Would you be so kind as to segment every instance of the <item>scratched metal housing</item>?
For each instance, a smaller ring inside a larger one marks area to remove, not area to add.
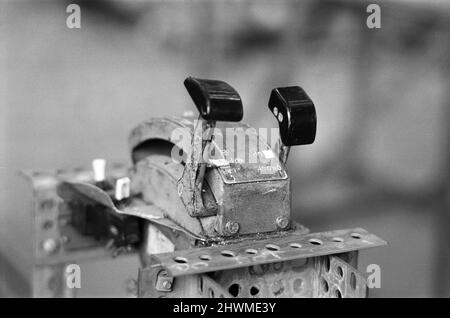
[[[275,221],[281,217],[290,219],[290,181],[286,172],[279,162],[278,157],[250,126],[240,123],[220,123],[214,133],[213,148],[211,152],[210,167],[207,171],[205,179],[219,208],[216,217],[203,217],[199,219],[202,234],[208,236],[229,236],[226,227],[227,222],[237,222],[239,226],[239,235],[263,232],[270,232],[280,230]],[[193,134],[195,119],[190,117],[172,118],[158,118],[147,121],[135,128],[130,134],[129,143],[133,159],[136,163],[144,158],[146,164],[136,164],[135,184],[141,185],[143,196],[146,200],[160,204],[167,209],[168,203],[161,202],[160,197],[164,193],[175,200],[177,187],[174,182],[180,179],[183,172],[183,166],[173,162],[170,158],[174,145],[178,146],[184,153],[188,153],[190,145],[189,137]],[[227,128],[232,129],[238,138],[248,138],[243,142],[235,142],[233,138],[227,138]],[[271,160],[261,160],[261,154],[266,154]],[[190,230],[197,233],[199,225],[195,225]],[[160,175],[164,175],[170,181],[161,181]],[[180,142],[180,136],[188,136]],[[249,161],[250,156],[257,159]],[[221,142],[216,141],[220,136]],[[177,203],[170,202],[169,206]],[[167,141],[166,145],[160,142]],[[174,192],[173,196],[167,193]],[[187,222],[188,226],[193,222]],[[167,212],[172,215],[176,213]],[[265,169],[261,174],[261,169]]]

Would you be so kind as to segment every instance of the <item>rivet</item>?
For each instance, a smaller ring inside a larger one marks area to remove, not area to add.
[[[52,238],[48,238],[43,242],[42,247],[45,252],[49,254],[53,254],[54,253],[58,250],[59,246],[59,245],[56,240]]]
[[[286,229],[289,225],[290,221],[288,220],[290,219],[285,216],[279,216],[276,220],[276,224],[279,229]]]
[[[236,234],[239,230],[240,227],[238,223],[233,221],[228,221],[225,226],[225,230],[230,234]]]
[[[170,289],[172,287],[172,283],[168,280],[165,280],[162,284],[163,288],[168,289]]]

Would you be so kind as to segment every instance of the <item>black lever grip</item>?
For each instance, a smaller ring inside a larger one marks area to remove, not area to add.
[[[185,79],[184,84],[189,94],[193,100],[202,118],[206,120],[219,121],[224,121],[237,122],[241,120],[243,116],[243,107],[241,99],[239,95],[235,89],[225,82],[217,80],[200,79],[191,77]]]
[[[282,87],[273,89],[270,97],[268,107],[277,119],[279,123],[280,134],[283,144],[287,146],[301,145],[310,144],[314,142],[316,134],[316,111],[313,102],[302,88],[297,86],[290,87]]]

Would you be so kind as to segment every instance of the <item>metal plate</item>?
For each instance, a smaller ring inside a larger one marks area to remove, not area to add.
[[[159,266],[165,268],[172,277],[188,275],[245,267],[255,265],[328,255],[337,254],[379,246],[386,245],[385,241],[361,228],[350,229],[301,235],[294,233],[284,237],[275,239],[266,239],[258,241],[248,240],[238,243],[204,248],[192,249],[152,255],[152,266]]]

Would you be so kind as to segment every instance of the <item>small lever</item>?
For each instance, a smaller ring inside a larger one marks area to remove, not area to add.
[[[241,120],[243,116],[243,108],[241,98],[235,89],[225,82],[217,80],[200,79],[191,77],[188,77],[184,82],[185,87],[193,100],[202,118],[207,121],[224,121],[237,122]]]
[[[284,87],[276,88],[272,90],[268,105],[269,108],[278,121],[281,140],[279,157],[282,163],[286,164],[291,146],[298,145],[304,145],[313,143],[316,135],[316,124],[317,126],[316,111],[313,102],[302,88],[298,86],[293,86],[289,87]]]
[[[188,77],[184,82],[185,87],[193,100],[199,112],[199,119],[194,128],[194,133],[191,142],[191,149],[188,155],[183,176],[178,182],[178,192],[190,216],[200,217],[217,214],[217,205],[208,187],[203,184],[203,179],[205,174],[208,161],[209,145],[213,138],[213,130],[217,121],[229,121],[236,122],[241,120],[243,116],[243,108],[241,98],[235,89],[225,82],[216,80],[202,79]],[[209,200],[203,200],[206,196]],[[201,195],[205,192],[205,196]]]

